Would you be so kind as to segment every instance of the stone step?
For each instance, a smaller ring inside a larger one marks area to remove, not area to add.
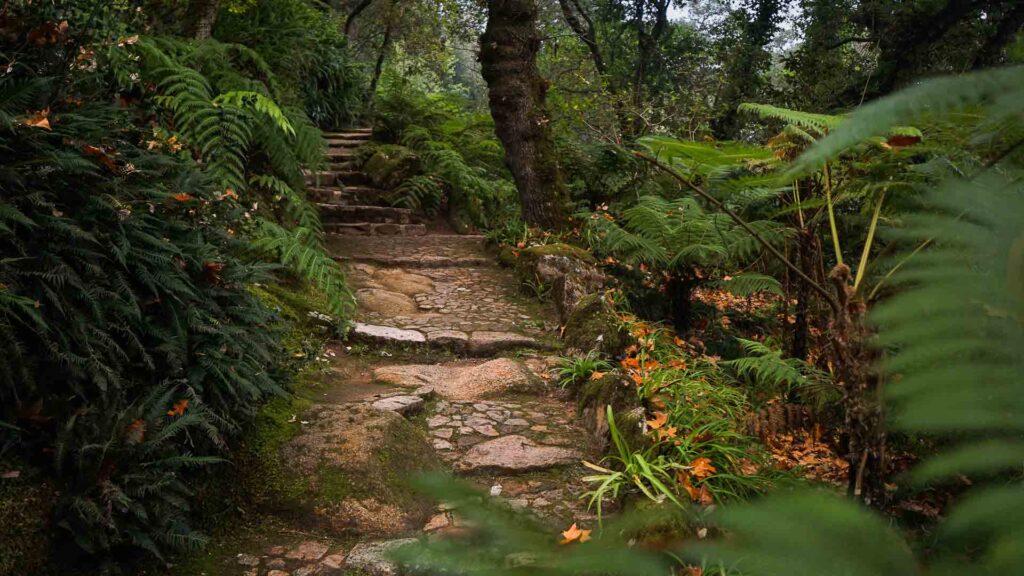
[[[505,332],[476,331],[468,334],[452,330],[446,330],[425,334],[419,330],[405,329],[393,326],[378,325],[355,322],[347,337],[351,341],[384,345],[417,346],[442,351],[450,351],[476,357],[490,357],[506,351],[524,349],[546,350],[550,347],[532,337],[517,333]]]
[[[484,257],[446,257],[442,256],[426,257],[391,257],[376,255],[358,255],[354,257],[343,255],[334,255],[333,258],[338,261],[345,262],[351,261],[358,262],[363,262],[383,267],[388,267],[414,269],[484,267],[493,264],[493,259]]]
[[[372,179],[364,172],[357,170],[338,170],[337,173],[337,179],[343,184],[347,186],[367,186],[372,184]]]
[[[414,213],[409,209],[384,206],[364,205],[349,205],[329,203],[318,203],[324,224],[345,223],[359,223],[363,222],[374,223],[386,223],[409,224]]]
[[[333,162],[344,161],[350,160],[355,157],[355,148],[329,148],[326,152],[327,158]]]
[[[324,137],[329,140],[338,139],[366,141],[372,138],[372,132],[352,131],[345,131],[341,132],[334,132],[324,133]]]
[[[338,148],[340,147],[355,148],[364,144],[369,140],[365,139],[339,138],[331,138],[327,140],[329,148]]]
[[[311,198],[318,202],[332,204],[355,205],[388,205],[383,199],[387,192],[376,188],[357,186],[322,186],[309,188]]]
[[[406,224],[390,223],[358,222],[360,223],[325,223],[324,228],[325,232],[336,235],[363,236],[373,235],[378,236],[421,236],[427,233],[425,224],[415,223]]]

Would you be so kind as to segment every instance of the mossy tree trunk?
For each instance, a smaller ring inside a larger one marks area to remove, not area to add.
[[[200,40],[209,38],[212,34],[212,30],[216,20],[220,6],[220,0],[199,0],[196,5],[192,10],[196,17],[193,29],[193,35],[195,39]]]
[[[536,26],[538,12],[535,0],[488,0],[488,22],[481,39],[480,58],[483,76],[488,85],[489,103],[497,134],[504,147],[506,163],[513,176],[521,202],[523,219],[530,224],[550,228],[563,228],[567,222],[568,193],[558,165],[545,104],[547,85],[537,69],[536,58],[541,42]]]

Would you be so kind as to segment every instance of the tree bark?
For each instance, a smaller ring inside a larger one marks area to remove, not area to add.
[[[366,102],[368,109],[372,104],[375,94],[383,69],[387,53],[391,40],[392,27],[389,21],[386,27],[379,52],[375,63],[374,72],[371,80],[366,98]]]
[[[212,30],[216,20],[220,6],[220,0],[200,0],[195,10],[197,17],[194,27],[194,39],[201,40],[209,38],[212,34]]]
[[[483,77],[488,86],[489,104],[497,135],[504,147],[506,163],[515,181],[522,207],[523,218],[528,224],[551,228],[563,228],[567,223],[568,192],[558,165],[545,106],[547,83],[540,75],[536,65],[536,58],[541,42],[536,29],[537,7],[534,0],[488,0],[488,22],[480,41],[480,59]]]
[[[374,0],[360,0],[360,1],[347,16],[344,25],[344,33],[346,37],[349,37],[351,33],[351,28],[354,21],[362,12],[372,4]]]
[[[873,368],[878,358],[868,344],[870,332],[863,321],[866,309],[863,303],[856,299],[852,285],[850,267],[839,263],[828,275],[835,288],[841,308],[832,319],[830,334],[836,368],[835,372],[842,395],[847,460],[849,464],[848,481],[848,494],[870,506],[882,508],[889,498],[884,487],[888,467],[887,442],[881,393],[882,378]]]
[[[577,0],[558,0],[566,22],[583,44],[587,46],[598,74],[603,76],[607,70],[597,41],[595,24]]]
[[[642,130],[642,117],[639,112],[643,105],[644,93],[644,84],[651,66],[658,51],[660,41],[668,25],[667,11],[671,0],[653,0],[654,23],[648,31],[645,21],[647,0],[639,0],[636,5],[634,17],[634,24],[636,28],[638,53],[633,82],[633,104],[637,111],[632,128],[633,135],[639,135]]]

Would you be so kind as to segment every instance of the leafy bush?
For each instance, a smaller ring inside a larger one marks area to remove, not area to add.
[[[171,550],[196,548],[205,539],[192,529],[192,490],[203,468],[219,463],[230,440],[249,423],[264,401],[285,394],[280,322],[250,290],[254,284],[274,280],[263,256],[267,250],[304,277],[317,281],[342,319],[351,302],[339,267],[323,252],[318,214],[304,197],[302,168],[323,163],[321,135],[296,106],[282,106],[290,90],[278,88],[271,67],[249,48],[212,40],[196,43],[165,36],[141,38],[128,32],[143,25],[144,12],[82,1],[33,9],[16,3],[0,51],[13,64],[0,83],[0,290],[0,458],[15,458],[53,481],[60,495],[54,504],[54,522],[71,546],[59,545],[73,564],[82,553],[96,556],[89,564],[166,556]]]

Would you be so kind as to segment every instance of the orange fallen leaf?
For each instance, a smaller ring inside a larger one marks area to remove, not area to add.
[[[173,199],[179,202],[187,202],[195,199],[194,197],[186,193],[180,193],[173,196]]]
[[[49,109],[45,109],[38,112],[20,123],[26,126],[45,129],[46,130],[52,130],[49,120]]]
[[[690,463],[691,470],[691,474],[698,479],[703,479],[717,472],[717,469],[712,464],[710,459],[705,457],[701,457],[694,460]]]
[[[659,429],[657,431],[657,438],[659,441],[671,438],[675,438],[677,436],[678,430],[675,426]]]
[[[573,523],[571,527],[561,533],[563,538],[560,544],[568,544],[572,542],[577,541],[581,543],[589,541],[591,538],[591,530],[582,529],[578,528],[577,524]]]
[[[590,380],[594,381],[599,380],[604,377],[606,373],[598,371],[593,371],[590,376]]]
[[[658,429],[665,425],[668,419],[668,415],[664,412],[659,411],[654,413],[654,419],[646,421],[647,425],[653,429]]]
[[[127,436],[130,442],[136,444],[141,443],[144,437],[145,429],[145,421],[141,419],[137,419],[129,425]]]
[[[182,416],[189,404],[189,400],[187,399],[182,399],[175,403],[171,410],[167,411],[167,415],[171,417]]]
[[[692,485],[689,474],[683,471],[678,471],[676,476],[677,480],[682,486],[692,500],[697,501],[700,496],[700,491]]]

